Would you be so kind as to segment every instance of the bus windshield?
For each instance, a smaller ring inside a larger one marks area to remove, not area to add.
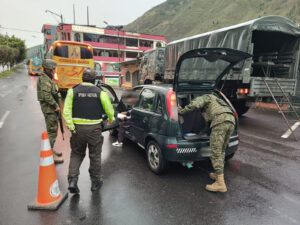
[[[56,48],[54,50],[53,55],[56,56],[65,58],[78,59],[91,59],[93,58],[92,51],[85,47],[73,45],[64,45],[62,46],[56,46]]]

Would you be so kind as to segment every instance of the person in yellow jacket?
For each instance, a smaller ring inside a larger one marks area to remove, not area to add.
[[[83,73],[82,78],[83,82],[69,89],[65,101],[63,112],[63,116],[67,126],[70,130],[72,134],[70,141],[72,151],[71,153],[68,176],[69,188],[68,188],[71,193],[79,193],[79,189],[77,184],[78,180],[80,166],[85,156],[87,146],[89,150],[90,165],[89,172],[92,183],[91,187],[91,191],[96,191],[100,189],[103,182],[101,178],[101,154],[103,141],[103,137],[101,133],[103,119],[102,118],[105,113],[108,118],[108,122],[111,123],[114,119],[114,110],[109,97],[107,93],[94,85],[96,74],[95,70],[87,69]]]

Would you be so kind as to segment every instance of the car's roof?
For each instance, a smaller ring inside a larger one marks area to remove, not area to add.
[[[152,85],[148,84],[146,85],[140,85],[135,87],[135,88],[142,87],[146,87],[154,90],[161,91],[165,92],[172,89],[173,87],[173,85],[171,84],[160,84]]]

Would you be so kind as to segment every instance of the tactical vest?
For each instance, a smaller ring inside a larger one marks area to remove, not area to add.
[[[98,120],[102,119],[102,115],[104,114],[104,110],[102,106],[100,98],[101,90],[101,89],[93,85],[94,86],[85,86],[81,84],[78,85],[74,87],[73,88],[73,100],[72,117],[75,118],[85,119],[92,120]]]

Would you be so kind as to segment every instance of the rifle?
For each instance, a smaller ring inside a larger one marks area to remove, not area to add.
[[[60,128],[62,135],[64,141],[64,131],[62,119],[61,113],[60,109],[57,113],[56,111],[58,118],[58,119],[60,126]],[[52,93],[53,97],[57,103],[58,105],[59,103],[59,99],[58,92],[57,92],[53,94]]]

